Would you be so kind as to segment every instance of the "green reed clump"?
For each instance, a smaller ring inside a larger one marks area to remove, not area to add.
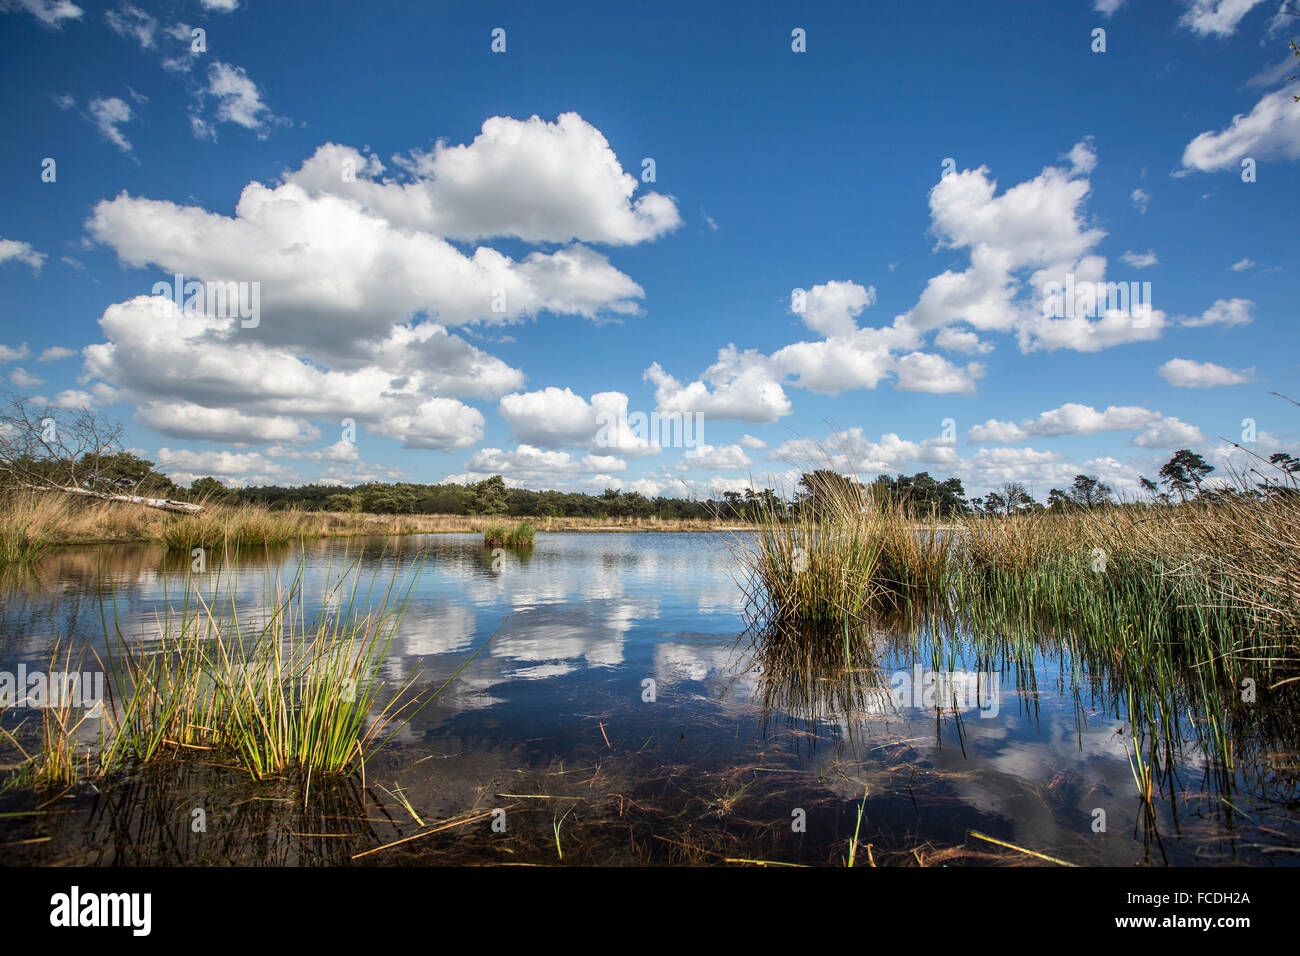
[[[304,612],[301,566],[291,585],[271,584],[262,606],[251,616],[236,609],[232,588],[230,610],[219,613],[215,600],[188,590],[179,609],[167,608],[151,641],[129,642],[114,622],[110,638],[110,701],[105,715],[108,728],[100,759],[101,773],[127,761],[150,760],[165,754],[205,752],[232,757],[257,780],[295,769],[341,774],[362,768],[394,723],[410,718],[408,692],[418,674],[403,682],[377,716],[370,713],[382,685],[378,672],[409,599],[409,587],[399,600],[390,581],[377,605],[358,599],[356,580],[345,602],[337,587],[313,619]]]
[[[748,572],[747,592],[752,616],[775,627],[806,626],[837,629],[847,620],[856,619],[880,589],[879,574],[882,558],[882,539],[852,511],[848,502],[830,502],[820,514],[809,511],[791,519],[770,508],[756,515],[754,533],[731,538],[731,546]]]
[[[1250,613],[1250,599],[1223,553],[1208,537],[1213,516],[1196,504],[1185,510],[1122,506],[1002,518],[977,518],[966,521],[962,550],[950,574],[951,596],[977,619],[1010,621],[1067,631],[1095,649],[1117,651],[1136,658],[1179,654],[1201,662],[1214,674],[1229,657],[1278,658],[1280,632],[1275,624]],[[1188,532],[1208,535],[1198,543]]]
[[[764,624],[842,625],[856,623],[863,611],[878,612],[886,604],[940,602],[962,610],[972,621],[1019,630],[1045,629],[1070,635],[1099,652],[1151,660],[1175,655],[1201,662],[1209,679],[1227,676],[1226,660],[1300,661],[1300,490],[1275,488],[1268,494],[1239,489],[1172,506],[1126,504],[1000,516],[964,516],[944,525],[911,513],[905,501],[879,500],[848,481],[817,489],[816,508],[805,506],[793,518],[773,512],[759,517],[754,535],[736,540],[753,619]]]
[[[41,732],[38,749],[29,754],[22,746],[15,734],[0,728],[0,734],[22,754],[23,759],[17,767],[15,780],[33,784],[39,787],[64,787],[76,782],[81,770],[90,763],[90,751],[79,743],[82,724],[100,712],[98,707],[83,707],[85,700],[73,690],[80,678],[71,667],[71,647],[66,650],[63,668],[59,669],[59,645],[55,643],[46,672],[48,699],[41,704]],[[17,688],[19,694],[24,693],[25,688]]]
[[[502,547],[519,548],[532,547],[534,543],[535,529],[529,521],[523,520],[512,529],[505,525],[492,525],[485,529],[483,533],[485,547]]]

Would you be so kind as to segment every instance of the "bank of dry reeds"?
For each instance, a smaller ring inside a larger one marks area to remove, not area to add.
[[[314,512],[291,509],[275,510],[255,505],[208,504],[200,515],[176,514],[124,503],[77,499],[55,493],[27,492],[0,496],[0,565],[31,562],[52,547],[64,545],[153,542],[186,552],[196,547],[215,549],[269,546],[306,538],[435,533],[480,533],[502,522],[503,516],[471,515],[374,514],[357,512]],[[725,527],[721,521],[696,519],[574,517],[534,517],[527,521],[537,532],[664,531],[710,531]]]

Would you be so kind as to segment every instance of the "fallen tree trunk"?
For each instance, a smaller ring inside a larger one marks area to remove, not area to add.
[[[32,490],[61,493],[95,498],[100,500],[134,504],[145,507],[177,513],[198,514],[206,510],[201,505],[162,498],[151,498],[143,496],[100,492],[75,487],[29,485],[24,486]]]

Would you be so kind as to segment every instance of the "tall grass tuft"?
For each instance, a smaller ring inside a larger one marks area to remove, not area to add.
[[[48,498],[43,499],[29,493],[28,495],[8,495],[0,505],[0,567],[27,564],[35,560],[43,553],[50,542],[49,528],[54,508]]]
[[[108,730],[100,758],[101,773],[128,761],[149,760],[168,753],[203,751],[234,760],[257,779],[297,770],[335,774],[360,769],[399,721],[409,718],[413,700],[407,695],[418,673],[401,683],[377,714],[371,714],[383,686],[378,673],[411,594],[396,594],[396,578],[387,585],[376,606],[358,597],[358,578],[345,596],[340,582],[313,619],[304,612],[301,567],[290,585],[270,584],[263,604],[252,616],[235,608],[232,588],[230,609],[218,608],[215,598],[187,589],[183,604],[160,617],[155,640],[131,642],[123,636],[115,618],[110,632]]]
[[[80,744],[80,732],[84,722],[102,713],[98,707],[83,708],[84,700],[73,691],[80,675],[75,676],[71,664],[71,647],[66,651],[63,669],[59,669],[59,645],[55,643],[46,673],[48,698],[41,707],[41,732],[38,749],[29,755],[13,732],[0,728],[0,732],[23,756],[22,762],[14,768],[18,771],[16,779],[42,787],[65,787],[77,782],[82,771],[91,763],[90,750]]]
[[[882,560],[881,541],[863,521],[858,521],[851,502],[835,500],[823,513],[789,519],[768,508],[758,515],[754,533],[733,537],[730,544],[750,573],[747,589],[753,616],[768,625],[780,628],[794,627],[839,628],[842,623],[860,615],[879,588],[878,578]]]
[[[519,548],[532,547],[534,543],[535,530],[530,522],[526,519],[518,523],[512,530],[508,526],[497,524],[491,525],[484,530],[484,547],[502,547]]]
[[[304,527],[319,517],[291,510],[277,511],[255,508],[213,506],[198,515],[174,515],[161,527],[160,537],[166,547],[187,552],[196,547],[228,549],[247,547],[265,547],[283,544],[296,540],[304,534]]]

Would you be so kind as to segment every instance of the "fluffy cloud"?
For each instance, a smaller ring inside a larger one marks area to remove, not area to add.
[[[373,432],[401,440],[407,447],[448,449],[469,446],[482,438],[483,414],[452,398],[429,396],[443,385],[471,377],[477,367],[509,379],[492,358],[449,335],[429,334],[422,346],[446,345],[441,366],[434,360],[426,371],[375,364],[348,369],[329,369],[248,336],[235,319],[184,313],[168,298],[142,296],[108,308],[99,322],[107,341],[84,349],[86,374],[123,390],[141,406],[147,421],[170,428],[173,435],[198,436],[204,424],[212,425],[224,439],[254,442],[291,439],[285,419],[323,418],[336,425],[346,417],[369,426]],[[369,353],[377,361],[385,360],[385,342]],[[394,333],[401,338],[416,333],[402,328]],[[297,432],[309,434],[300,424]]]
[[[793,439],[785,442],[772,452],[772,457],[800,468],[827,467],[866,479],[878,473],[899,471],[918,463],[931,467],[939,466],[952,467],[960,463],[954,444],[942,437],[930,437],[919,442],[903,439],[895,433],[883,434],[878,441],[868,440],[860,426],[832,433],[824,439]]]
[[[1193,388],[1202,388],[1242,384],[1253,381],[1254,368],[1239,371],[1209,362],[1199,362],[1175,357],[1161,365],[1157,371],[1166,381],[1175,386]]]
[[[766,358],[754,350],[739,352],[732,344],[718,351],[718,360],[707,369],[700,380],[684,385],[666,372],[656,361],[644,372],[644,378],[654,384],[656,403],[659,413],[702,414],[707,418],[726,419],[762,424],[774,422],[791,411],[791,404]]]
[[[1189,316],[1179,317],[1177,321],[1184,326],[1195,327],[1214,325],[1223,325],[1227,327],[1248,324],[1253,321],[1252,311],[1255,303],[1249,299],[1234,298],[1230,300],[1218,300],[1200,316]]]
[[[783,444],[773,455],[794,465],[781,482],[767,482],[791,492],[801,473],[812,467],[827,468],[868,481],[880,473],[930,471],[939,481],[952,474],[961,478],[967,494],[979,496],[1008,482],[1020,482],[1041,500],[1051,487],[1066,487],[1078,473],[1096,474],[1122,492],[1137,494],[1139,472],[1132,466],[1104,457],[1072,462],[1060,453],[1025,447],[984,447],[967,457],[959,456],[954,443],[939,436],[912,442],[893,433],[883,434],[877,442],[867,439],[859,427],[832,433],[824,439],[794,439]],[[1189,444],[1193,437],[1177,419],[1159,419],[1151,425],[1163,427],[1166,434],[1156,436],[1169,443],[1163,447]],[[1152,436],[1144,430],[1140,444],[1144,447]],[[1150,472],[1152,463],[1142,456],[1142,465]]]
[[[1249,114],[1237,114],[1229,126],[1216,132],[1206,131],[1194,138],[1185,148],[1181,163],[1185,168],[1208,172],[1239,168],[1242,159],[1248,157],[1258,160],[1291,160],[1300,158],[1300,112],[1295,109],[1294,95],[1300,91],[1300,86],[1294,85],[1267,94],[1258,101]]]
[[[135,40],[142,49],[149,49],[154,46],[157,27],[156,19],[141,9],[129,3],[124,3],[118,9],[106,11],[105,18],[111,29],[120,36]]]
[[[256,452],[205,451],[201,452],[163,447],[158,450],[156,457],[158,465],[168,470],[175,468],[189,473],[219,476],[240,476],[254,473],[263,476],[282,476],[291,474],[290,468],[266,458],[263,454]]]
[[[93,409],[97,407],[96,396],[84,390],[72,389],[65,389],[52,398],[44,396],[31,396],[28,400],[29,405],[36,408],[47,407],[72,410]]]
[[[98,203],[86,225],[92,238],[114,250],[123,263],[207,283],[239,283],[258,292],[259,320],[245,327],[236,319],[210,314],[185,315],[167,298],[143,296],[108,308],[100,322],[106,341],[86,348],[86,379],[121,390],[140,407],[141,419],[171,436],[251,443],[303,441],[317,433],[313,420],[335,427],[344,419],[415,448],[460,449],[481,440],[485,419],[460,398],[494,400],[524,386],[523,373],[448,330],[456,325],[522,322],[546,312],[600,318],[638,313],[642,289],[589,246],[574,244],[513,259],[485,245],[464,253],[448,239],[508,235],[535,241],[586,240],[625,244],[657,236],[677,223],[673,201],[653,194],[631,201],[636,181],[622,171],[603,136],[574,113],[552,123],[493,118],[473,144],[405,158],[406,183],[377,178],[383,166],[347,148],[327,145],[278,185],[247,184],[231,216],[126,194]],[[622,413],[624,426],[610,449],[624,455],[658,451],[626,429],[626,396],[607,392],[579,411],[585,423],[572,440],[594,447],[600,409]],[[230,89],[226,119],[252,128],[268,120],[238,77],[222,74]],[[528,395],[517,394],[503,405],[503,416],[514,415],[524,442],[546,431],[547,409],[533,425],[526,423]],[[560,421],[548,442],[574,425]]]
[[[1174,417],[1166,417],[1152,422],[1145,427],[1132,439],[1132,443],[1141,447],[1156,449],[1187,447],[1205,441],[1205,437],[1199,429]]]
[[[499,402],[498,411],[517,441],[549,449],[571,446],[588,449],[599,448],[635,458],[660,452],[657,435],[650,435],[648,415],[645,429],[633,428],[628,416],[628,396],[619,392],[594,393],[589,401],[567,388],[548,387],[539,391],[506,395]]]
[[[43,253],[37,252],[29,243],[10,239],[0,239],[0,264],[11,260],[25,263],[35,272],[39,272],[46,257]]]
[[[84,10],[68,0],[0,0],[0,10],[26,10],[45,26],[58,29],[65,20],[81,19]]]
[[[875,389],[881,381],[892,377],[896,389],[973,394],[975,380],[984,374],[983,367],[975,362],[960,368],[941,356],[916,351],[922,337],[901,318],[882,328],[858,328],[856,317],[875,301],[875,289],[847,281],[831,281],[795,296],[791,306],[809,328],[826,336],[823,340],[792,343],[767,356],[754,350],[738,351],[733,344],[719,350],[717,361],[696,381],[684,385],[655,362],[644,375],[656,385],[656,401],[661,411],[700,412],[709,417],[767,424],[791,412],[791,403],[783,388],[786,383],[831,396],[857,388]]]
[[[133,147],[117,127],[131,120],[132,114],[129,106],[121,99],[114,97],[93,99],[88,105],[92,120],[105,138],[116,146],[123,152],[129,154],[133,153]]]
[[[1027,447],[1008,448],[981,448],[966,461],[975,487],[996,487],[1005,482],[1018,481],[1030,486],[1063,480],[1073,470],[1071,466],[1061,464],[1062,456],[1056,452],[1041,451]]]
[[[1112,406],[1101,412],[1090,406],[1076,403],[1068,403],[1055,409],[1043,412],[1035,419],[1025,419],[1018,425],[991,419],[982,425],[971,429],[968,437],[971,442],[1011,442],[1033,437],[1050,437],[1069,434],[1089,434],[1112,430],[1129,430],[1141,427],[1160,417],[1159,413],[1135,406],[1120,407]]]
[[[986,166],[945,176],[930,190],[931,223],[942,247],[969,249],[971,265],[963,274],[949,271],[931,279],[916,306],[905,316],[908,323],[919,330],[933,330],[963,320],[978,329],[1011,330],[1018,314],[1012,303],[1016,287],[1011,273],[1034,267],[1065,273],[1106,235],[1101,230],[1086,228],[1079,208],[1090,192],[1090,182],[1076,171],[1047,166],[1039,176],[996,195],[997,185]],[[1083,143],[1075,148],[1087,152]]]
[[[740,470],[749,468],[753,463],[738,443],[724,446],[703,445],[688,451],[675,467],[680,470],[698,469],[709,470]]]
[[[994,350],[994,344],[980,339],[977,333],[953,327],[946,327],[935,336],[935,346],[949,352],[956,352],[964,354],[986,354]]]
[[[188,402],[150,402],[138,407],[135,417],[140,423],[153,430],[169,437],[240,443],[247,442],[294,442],[312,439],[319,435],[319,430],[287,416],[266,416],[250,415],[233,408],[208,408]]]
[[[1093,148],[1092,137],[1090,136],[1084,140],[1077,143],[1062,158],[1069,160],[1072,169],[1075,173],[1085,175],[1093,171],[1097,164],[1097,156]]]
[[[910,344],[915,340],[910,332],[896,337],[891,330],[862,329],[845,338],[793,343],[775,352],[766,366],[768,378],[777,383],[787,377],[797,386],[824,394],[837,395],[850,389],[865,388],[873,389],[895,369],[895,359],[890,346]]]
[[[771,423],[791,411],[785,384],[833,395],[891,380],[897,389],[972,395],[986,368],[979,362],[958,365],[941,356],[919,351],[928,333],[935,332],[935,347],[952,353],[985,354],[994,347],[979,332],[1016,332],[1020,351],[1068,349],[1087,352],[1159,338],[1168,321],[1165,313],[1129,294],[1132,283],[1105,283],[1106,260],[1093,251],[1106,234],[1091,225],[1082,207],[1092,190],[1087,175],[1097,167],[1097,155],[1086,138],[1064,155],[1069,167],[1046,166],[1038,176],[1000,193],[987,167],[946,174],[929,192],[932,227],[941,248],[966,250],[970,263],[964,271],[948,270],[930,279],[915,306],[886,326],[859,328],[858,316],[876,301],[875,288],[837,279],[793,296],[791,310],[823,340],[791,343],[768,356],[729,345],[698,380],[685,385],[654,362],[645,376],[656,384],[659,407],[758,423]],[[1100,290],[1109,297],[1089,306],[1084,299],[1057,312],[1046,309],[1049,289],[1069,282]],[[1129,263],[1140,267],[1155,264],[1155,254],[1129,254]]]
[[[938,355],[914,352],[898,358],[896,388],[902,390],[922,391],[940,394],[958,393],[974,395],[976,391],[975,381],[984,375],[984,367],[981,363],[973,362],[961,367]]]
[[[603,134],[576,113],[564,113],[553,124],[535,116],[523,121],[501,116],[488,119],[472,143],[453,147],[440,142],[432,152],[394,158],[410,174],[408,183],[376,179],[385,169],[379,161],[346,147],[327,143],[288,180],[316,194],[342,195],[394,223],[458,240],[472,241],[495,236],[510,236],[530,242],[586,242],[628,245],[654,239],[676,228],[681,221],[673,199],[653,192],[632,200],[639,181],[624,170]]]
[[[627,462],[616,456],[590,454],[579,457],[566,452],[546,450],[522,443],[514,449],[486,448],[477,451],[467,460],[465,472],[447,476],[443,481],[459,483],[474,483],[500,473],[508,486],[567,491],[582,491],[599,494],[608,488],[639,492],[648,496],[655,496],[667,490],[671,494],[692,494],[699,491],[676,479],[664,480],[647,476],[636,479],[621,478],[618,473],[627,471]]]
[[[218,61],[208,67],[205,86],[196,93],[198,104],[190,115],[192,132],[200,138],[216,139],[216,124],[229,123],[257,133],[263,139],[269,128],[277,119],[264,102],[262,92],[243,68]],[[203,111],[209,100],[212,104],[206,116]]]
[[[826,338],[848,337],[858,330],[855,319],[864,309],[874,304],[876,300],[875,286],[865,288],[851,281],[832,281],[816,286],[802,296],[802,302],[792,303],[792,311],[799,315],[806,326]]]
[[[415,325],[395,325],[386,338],[363,353],[367,361],[391,375],[406,382],[420,382],[442,394],[483,399],[495,399],[507,391],[521,387],[525,380],[522,372],[454,335],[436,323],[426,322]]]
[[[1149,250],[1145,253],[1137,253],[1130,250],[1125,252],[1121,258],[1127,264],[1134,268],[1140,269],[1158,265],[1158,258],[1156,254],[1153,250]]]
[[[1240,22],[1249,12],[1266,0],[1183,0],[1187,9],[1179,20],[1179,24],[1202,35],[1211,35],[1221,37],[1232,35]]]
[[[319,462],[358,463],[360,459],[357,443],[342,438],[330,445],[315,449],[305,449],[297,447],[271,446],[266,450],[269,457]]]
[[[1078,403],[1069,403],[1042,413],[1036,418],[1023,420],[1018,424],[992,419],[971,429],[967,438],[973,443],[1008,443],[1033,438],[1094,434],[1106,431],[1141,430],[1132,443],[1147,447],[1163,447],[1170,443],[1186,443],[1204,440],[1199,431],[1175,418],[1138,406],[1110,406],[1103,411]]]
[[[114,248],[121,260],[136,267],[153,263],[168,272],[213,282],[260,282],[262,311],[269,316],[258,334],[285,344],[316,346],[333,341],[342,352],[353,352],[356,339],[375,339],[418,312],[426,312],[444,326],[475,322],[498,323],[524,320],[544,310],[595,317],[605,311],[632,313],[643,290],[596,252],[578,245],[547,253],[535,252],[517,262],[489,247],[480,247],[468,256],[439,236],[404,229],[338,196],[313,197],[292,182],[273,189],[254,182],[243,190],[233,218],[167,202],[122,196],[98,203],[87,226],[95,239]]]
[[[1022,350],[1031,351],[1037,349],[1052,351],[1063,348],[1084,352],[1091,352],[1118,345],[1142,341],[1154,341],[1160,337],[1167,323],[1167,316],[1162,310],[1154,309],[1148,303],[1128,309],[1107,309],[1099,319],[1092,320],[1082,315],[1059,318],[1037,317],[1026,321],[1019,332]]]
[[[515,449],[485,448],[475,451],[465,464],[470,473],[486,475],[503,474],[526,486],[530,483],[546,482],[565,476],[584,474],[600,474],[628,469],[626,461],[616,456],[590,455],[578,458],[567,452],[547,450],[521,443]]]
[[[485,422],[481,412],[455,399],[433,396],[420,402],[414,409],[384,414],[370,425],[375,433],[400,441],[404,447],[444,451],[474,445],[482,439]]]
[[[1136,495],[1139,491],[1139,471],[1110,457],[1100,457],[1078,462],[1068,460],[1057,454],[1028,448],[984,448],[965,463],[966,470],[962,476],[970,475],[966,487],[970,494],[980,494],[999,489],[1005,482],[1015,482],[1025,485],[1041,502],[1052,487],[1067,488],[1076,474],[1096,475],[1123,495]]]
[[[1093,251],[1106,233],[1090,225],[1082,207],[1092,190],[1086,175],[1096,167],[1096,155],[1085,139],[1068,152],[1069,168],[1047,166],[1039,175],[999,194],[987,167],[953,173],[942,178],[929,193],[932,227],[941,248],[964,249],[969,253],[969,266],[963,271],[948,270],[930,279],[915,306],[896,321],[921,332],[967,323],[979,331],[1015,331],[1022,352],[1063,348],[1088,351],[1159,337],[1165,323],[1164,313],[1132,302],[1094,314],[1080,305],[1055,315],[1044,307],[1053,284],[1105,282],[1106,260]],[[940,334],[935,343],[942,347],[971,342],[969,333]],[[978,370],[969,368],[962,383],[949,370],[941,377],[967,391]]]
[[[499,413],[510,427],[516,439],[550,448],[580,444],[593,440],[597,429],[597,408],[567,388],[548,387],[536,392],[505,395],[499,403]],[[614,396],[625,408],[627,399],[620,393],[605,393]],[[592,396],[594,401],[602,396]]]

